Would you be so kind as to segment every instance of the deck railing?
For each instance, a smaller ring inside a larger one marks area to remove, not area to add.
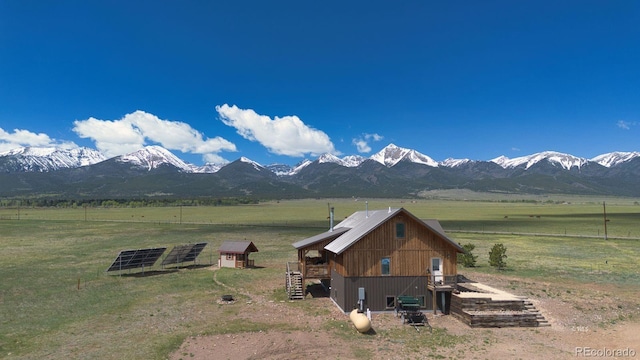
[[[435,280],[436,276],[432,274],[428,276],[427,277],[427,284],[429,287],[433,287],[446,286],[451,286],[455,287],[457,284],[457,275],[439,275],[438,278],[442,278],[442,280],[438,280],[438,281]]]

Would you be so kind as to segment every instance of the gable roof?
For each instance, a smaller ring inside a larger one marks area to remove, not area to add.
[[[395,209],[388,208],[390,210],[360,211],[355,213],[336,225],[334,232],[339,229],[343,233],[323,248],[336,254],[340,254],[389,219],[400,213],[402,213],[412,218],[440,236],[451,245],[459,252],[464,252],[464,249],[457,243],[448,237],[437,220],[422,220],[417,218],[412,214],[403,208]],[[306,244],[304,246],[324,240],[330,237],[325,235],[331,232],[325,232],[314,237],[303,240],[295,244]]]
[[[292,244],[296,249],[304,248],[313,244],[324,241],[328,239],[334,238],[350,230],[350,228],[346,227],[342,227],[338,228],[334,228],[333,231],[330,230],[314,236],[304,239]]]
[[[341,253],[356,242],[361,238],[404,209],[388,209],[390,210],[362,211],[356,212],[338,224],[338,226],[350,227],[350,231],[342,235],[326,246],[325,249],[334,253],[339,254]]]
[[[242,254],[248,252],[258,252],[257,248],[252,242],[248,241],[224,241],[219,248],[219,252],[224,253]]]

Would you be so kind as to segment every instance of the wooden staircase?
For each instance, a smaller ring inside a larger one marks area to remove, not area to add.
[[[290,300],[299,300],[304,299],[303,277],[301,271],[292,270],[289,263],[287,263],[286,282],[286,286],[285,284],[287,295]]]
[[[524,299],[523,301],[525,309],[531,313],[535,313],[536,314],[537,326],[540,327],[544,327],[551,326],[551,325],[544,317],[540,312],[539,310],[535,308],[534,304],[529,300],[528,299]]]
[[[302,274],[299,272],[288,272],[286,279],[286,289],[288,296],[290,300],[295,300],[304,299],[304,291],[302,283]]]

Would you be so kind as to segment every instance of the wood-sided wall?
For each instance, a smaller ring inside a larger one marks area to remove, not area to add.
[[[335,255],[332,260],[332,269],[344,277],[355,277],[382,276],[382,258],[390,257],[390,271],[389,276],[425,276],[431,264],[431,259],[435,257],[442,259],[443,267],[443,275],[457,275],[456,261],[457,257],[457,252],[453,245],[426,226],[423,222],[415,220],[413,217],[400,213],[375,229],[339,255]],[[405,236],[401,238],[396,237],[396,226],[399,222],[405,224]]]

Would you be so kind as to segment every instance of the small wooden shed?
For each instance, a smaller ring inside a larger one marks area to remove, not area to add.
[[[224,241],[219,248],[219,253],[220,253],[218,265],[220,267],[242,268],[253,267],[254,265],[254,261],[249,259],[249,254],[252,252],[258,252],[257,247],[250,241]]]

